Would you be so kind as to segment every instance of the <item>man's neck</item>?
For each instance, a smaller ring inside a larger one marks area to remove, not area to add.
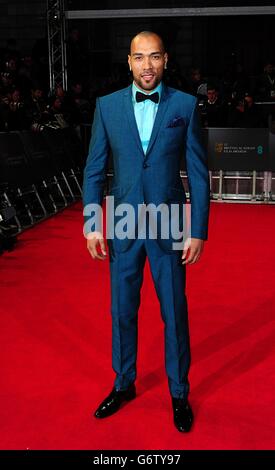
[[[146,94],[149,94],[155,91],[159,86],[161,82],[158,83],[153,89],[147,90],[144,89],[139,86],[135,81],[134,79],[133,83],[140,91]]]

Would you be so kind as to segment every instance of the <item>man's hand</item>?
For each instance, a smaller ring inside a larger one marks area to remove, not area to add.
[[[182,264],[192,264],[196,263],[199,259],[203,250],[204,244],[204,240],[203,240],[196,238],[188,238],[185,243],[184,246],[182,257],[183,261]]]
[[[102,260],[106,259],[107,255],[106,249],[105,246],[105,242],[103,236],[101,232],[91,232],[86,235],[87,241],[87,247],[93,259],[97,259]],[[98,246],[100,248],[100,252],[97,251]]]

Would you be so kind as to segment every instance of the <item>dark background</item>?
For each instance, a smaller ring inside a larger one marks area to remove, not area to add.
[[[211,7],[234,6],[255,6],[274,5],[275,1],[267,1],[265,0],[261,1],[249,0],[245,1],[231,0],[215,1],[207,1],[195,0],[191,1],[169,0],[171,1],[163,0],[91,0],[68,0],[67,2],[69,9],[73,9],[77,10],[84,9],[102,9],[131,8],[161,8],[194,7]]]
[[[111,73],[115,64],[126,65],[127,56],[130,39],[137,32],[144,29],[151,29],[157,31],[163,36],[170,54],[170,60],[175,60],[180,68],[182,73],[186,74],[191,66],[200,67],[205,76],[216,75],[235,64],[241,63],[249,75],[256,75],[262,72],[263,63],[274,58],[275,30],[274,26],[275,20],[274,16],[259,15],[255,16],[235,16],[155,18],[112,19],[84,20],[69,20],[69,30],[75,28],[79,29],[86,55],[89,72],[93,78],[99,78]],[[14,38],[17,42],[17,46],[23,55],[31,52],[35,43],[40,40],[40,47],[46,47],[46,0],[28,0],[24,1],[6,0],[0,0],[0,48],[5,46],[7,39]],[[191,2],[173,1],[141,1],[73,0],[68,0],[68,9],[78,9],[155,8],[182,7],[184,2],[184,7],[229,6],[257,5],[263,7],[263,2],[249,1],[206,2],[196,1]],[[264,1],[265,5],[275,5],[274,1]]]

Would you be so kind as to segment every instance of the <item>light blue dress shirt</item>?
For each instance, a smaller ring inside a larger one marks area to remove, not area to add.
[[[155,103],[150,100],[146,100],[142,102],[136,103],[136,91],[142,92],[133,81],[132,90],[132,97],[136,121],[144,153],[146,154],[150,139],[159,103]],[[157,87],[148,94],[152,94],[158,92],[161,98],[162,84],[161,82]]]

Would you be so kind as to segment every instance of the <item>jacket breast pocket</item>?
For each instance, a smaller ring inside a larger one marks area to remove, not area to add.
[[[177,116],[170,120],[166,126],[168,128],[184,127],[186,125],[186,121],[184,117],[180,116]]]

